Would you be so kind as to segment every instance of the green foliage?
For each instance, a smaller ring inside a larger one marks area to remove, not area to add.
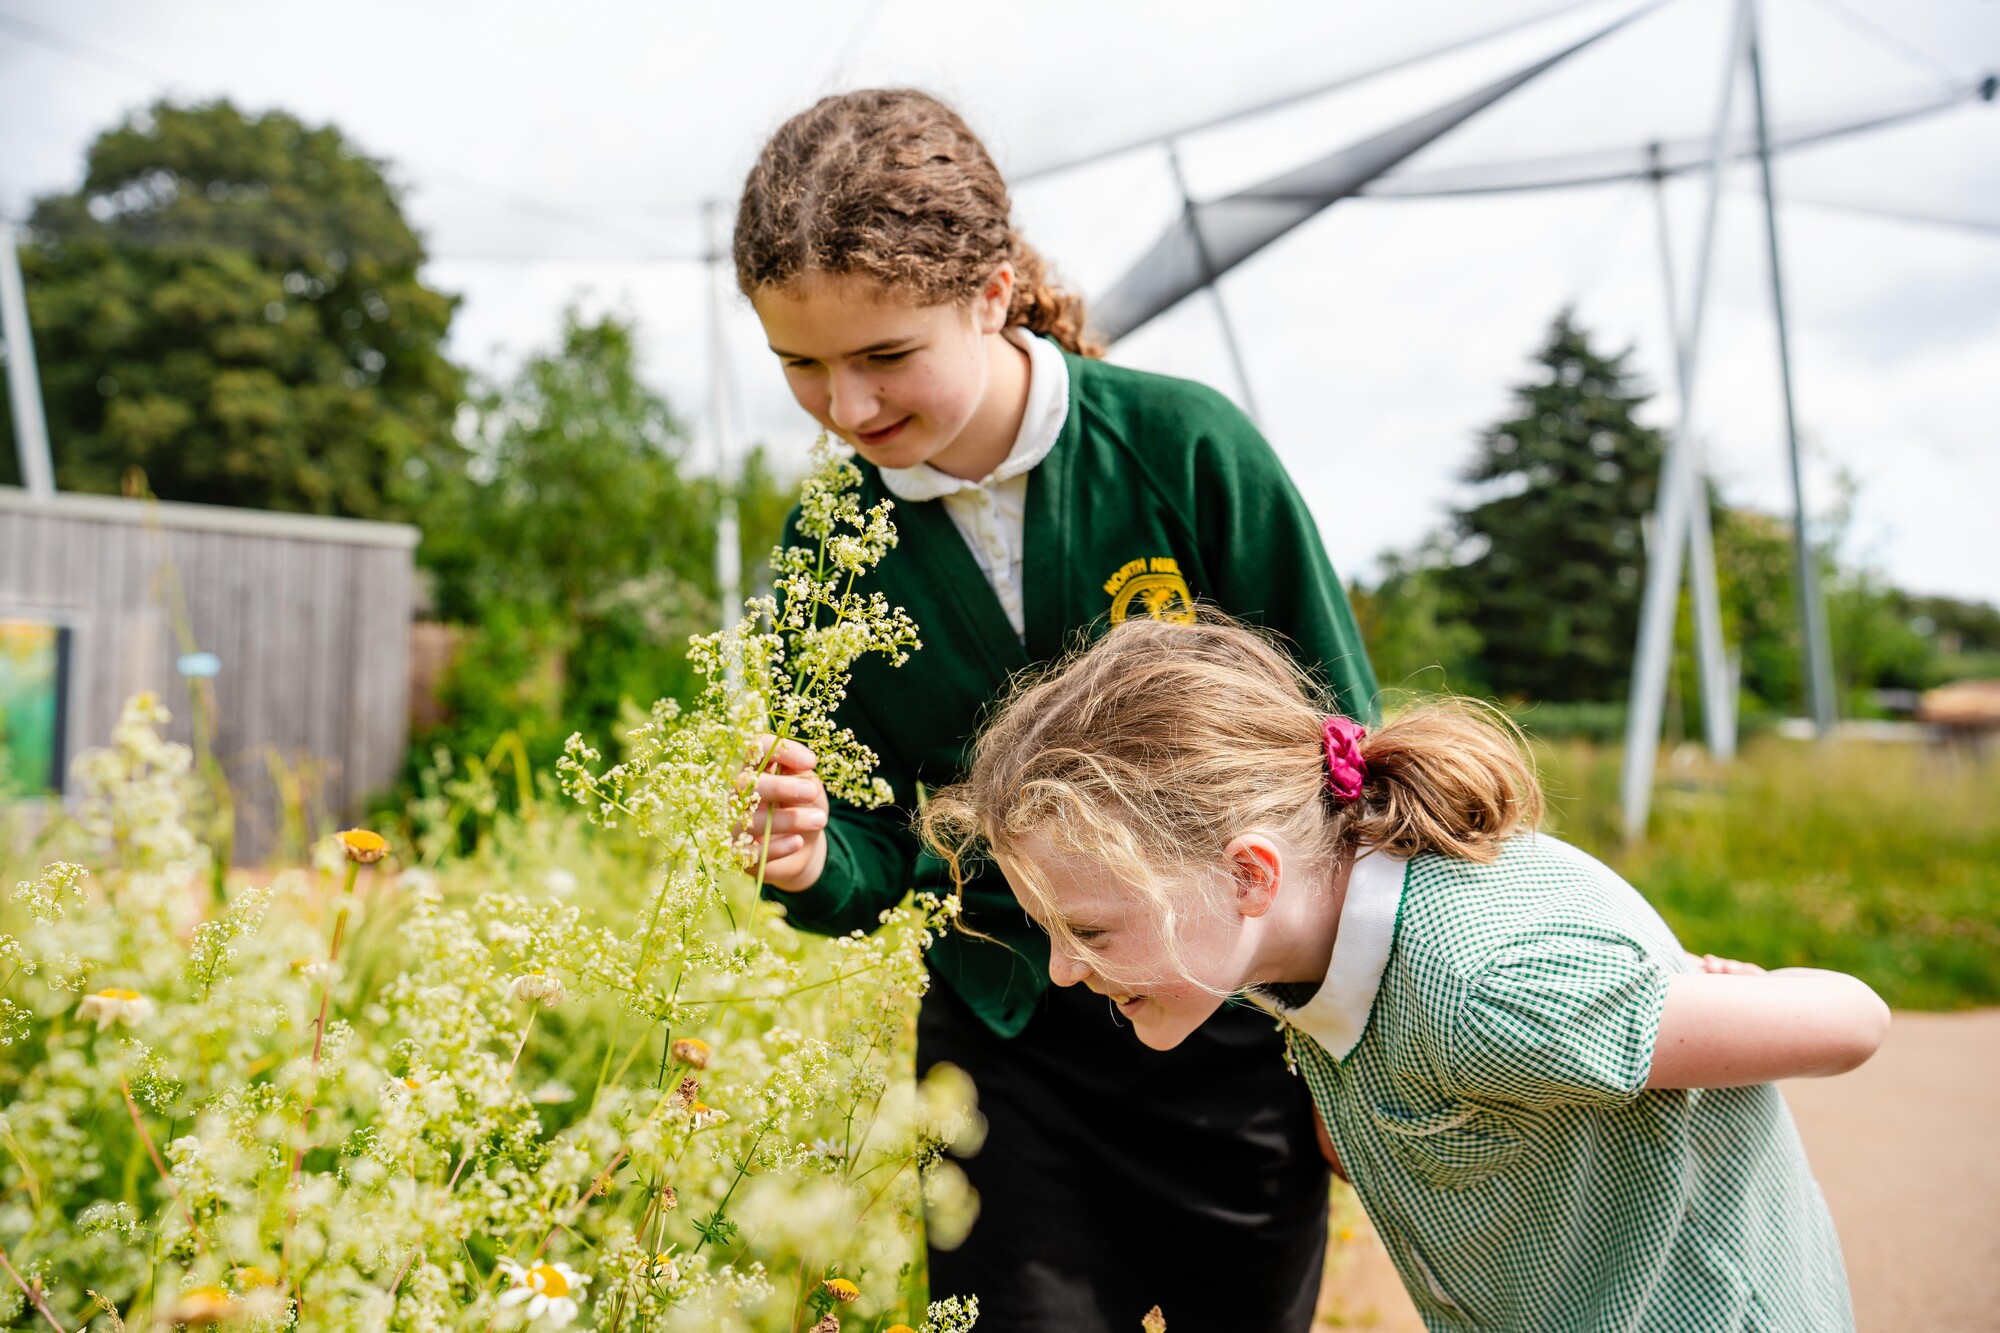
[[[121,1326],[321,1330],[483,1330],[583,1326],[640,1333],[805,1333],[814,1294],[839,1277],[842,1323],[967,1333],[972,1302],[923,1303],[919,1233],[962,1239],[977,1203],[945,1149],[975,1150],[980,1130],[964,1075],[945,1067],[919,1085],[911,1075],[915,1003],[928,984],[921,953],[955,908],[928,898],[887,911],[875,933],[828,940],[793,931],[740,867],[749,842],[735,833],[755,796],[737,780],[762,730],[809,739],[836,790],[852,799],[882,799],[869,754],[830,720],[855,659],[875,651],[899,659],[916,643],[908,617],[851,586],[896,540],[885,510],[859,511],[852,465],[826,450],[806,488],[804,529],[820,546],[787,554],[774,597],[753,602],[741,622],[692,646],[704,687],[685,710],[666,700],[633,732],[626,762],[607,769],[579,737],[564,768],[566,787],[611,834],[592,832],[575,809],[534,799],[495,815],[479,848],[431,868],[396,863],[403,850],[356,829],[321,844],[315,863],[212,901],[188,886],[207,853],[187,827],[191,752],[159,737],[166,713],[146,696],[129,705],[109,748],[82,757],[79,807],[63,848],[93,864],[53,864],[0,900],[0,1251],[22,1281],[0,1276],[0,1324],[83,1327],[100,1292]]]
[[[1444,583],[1465,604],[1467,620],[1483,641],[1482,666],[1487,684],[1504,697],[1600,701],[1619,697],[1628,686],[1644,567],[1643,521],[1653,506],[1664,443],[1659,433],[1636,422],[1635,413],[1647,400],[1626,365],[1629,352],[1606,357],[1564,310],[1535,359],[1546,373],[1516,388],[1515,415],[1485,432],[1465,479],[1487,486],[1486,497],[1456,514],[1457,537],[1472,556],[1445,572]]]
[[[127,468],[140,467],[160,498],[364,517],[402,517],[429,477],[458,466],[450,426],[461,392],[461,375],[441,351],[456,301],[418,281],[424,252],[380,163],[363,156],[332,126],[312,127],[280,111],[251,116],[222,100],[202,105],[157,104],[92,143],[81,189],[38,202],[23,260],[59,486],[71,490],[117,492]],[[0,469],[15,466],[11,437],[0,439]]]
[[[1665,773],[1646,842],[1628,848],[1621,835],[1618,799],[1618,750],[1575,743],[1540,748],[1542,775],[1551,797],[1553,831],[1607,860],[1658,906],[1688,948],[1775,966],[1812,964],[1859,975],[1898,1008],[1952,1008],[2000,1002],[2000,767],[1959,751],[1854,742],[1815,746],[1765,738],[1753,741],[1735,763],[1713,766],[1684,751]]]
[[[425,536],[418,558],[433,574],[437,615],[467,628],[441,694],[451,717],[442,728],[417,738],[415,754],[428,757],[439,747],[464,755],[485,754],[505,733],[520,736],[537,765],[549,764],[572,729],[608,746],[622,718],[660,697],[688,697],[695,682],[684,655],[687,636],[714,627],[718,617],[713,561],[718,497],[713,477],[689,475],[686,431],[665,401],[639,378],[634,326],[615,315],[588,321],[574,309],[566,311],[558,346],[530,357],[510,379],[478,391],[465,414],[466,468],[440,478],[422,514]],[[747,568],[757,569],[779,534],[790,497],[759,454],[752,454],[738,490]]]
[[[1373,589],[1357,583],[1350,588],[1350,599],[1375,672],[1384,689],[1478,694],[1483,692],[1480,664],[1481,634],[1463,618],[1468,607],[1447,576],[1446,555],[1440,543],[1434,542],[1409,555],[1391,554],[1382,557],[1382,576]]]

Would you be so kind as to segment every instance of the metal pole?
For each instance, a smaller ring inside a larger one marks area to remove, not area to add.
[[[1794,510],[1794,537],[1797,591],[1806,659],[1810,706],[1819,738],[1831,737],[1836,717],[1829,634],[1808,529],[1780,257],[1761,58],[1753,11],[1748,56],[1764,207],[1771,297],[1777,338]]]
[[[0,318],[0,333],[4,333],[7,356],[8,384],[20,475],[23,486],[31,496],[48,497],[56,493],[40,387],[14,227],[4,217],[0,220]]]
[[[1174,181],[1183,201],[1184,214],[1203,274],[1205,288],[1211,299],[1225,347],[1237,380],[1244,410],[1253,422],[1259,421],[1259,415],[1246,365],[1218,284],[1218,275],[1202,230],[1197,209],[1184,177],[1176,142],[1169,138],[1164,144]]]
[[[707,273],[709,290],[711,381],[710,413],[718,500],[714,568],[717,587],[720,628],[732,628],[741,614],[741,559],[739,525],[729,438],[729,408],[730,380],[724,320],[725,251],[718,236],[718,205],[710,200],[704,204],[705,233],[708,243]]]
[[[1662,468],[1654,526],[1655,548],[1649,552],[1628,714],[1621,784],[1625,836],[1632,839],[1642,835],[1649,812],[1681,580],[1682,535],[1690,529],[1689,507],[1695,502],[1691,472],[1680,456],[1692,446],[1691,425],[1694,413],[1700,340],[1726,156],[1726,143],[1737,75],[1747,51],[1750,30],[1748,0],[1736,0],[1710,155],[1708,191],[1694,277],[1693,300],[1683,341],[1687,380],[1681,410]]]
[[[1688,510],[1691,521],[1688,542],[1705,736],[1711,752],[1718,759],[1732,759],[1737,745],[1736,683],[1730,666],[1720,617],[1719,594],[1705,475],[1693,447],[1680,452],[1692,474],[1690,485],[1694,500]],[[1649,144],[1652,184],[1663,271],[1665,313],[1674,353],[1677,390],[1684,414],[1689,392],[1689,349],[1683,345],[1679,323],[1669,217],[1666,206],[1660,143]]]

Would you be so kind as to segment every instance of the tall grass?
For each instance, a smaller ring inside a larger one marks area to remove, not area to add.
[[[1813,746],[1764,737],[1728,766],[1683,751],[1663,770],[1648,838],[1628,848],[1620,834],[1617,749],[1578,742],[1536,746],[1551,802],[1551,831],[1603,858],[1648,896],[1692,950],[1740,958],[1767,966],[1814,965],[1851,972],[1867,981],[1897,1008],[1938,1009],[2000,1003],[2000,758],[1916,746],[1847,742]]]

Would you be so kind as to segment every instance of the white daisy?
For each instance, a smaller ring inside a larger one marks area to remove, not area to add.
[[[499,1298],[499,1306],[506,1308],[525,1305],[525,1314],[529,1320],[544,1319],[556,1327],[566,1326],[576,1318],[579,1308],[575,1295],[591,1281],[590,1277],[578,1273],[566,1263],[541,1263],[528,1269],[510,1259],[501,1258],[499,1266],[512,1285]]]
[[[79,1004],[77,1012],[80,1018],[95,1020],[101,1033],[116,1022],[133,1027],[150,1017],[154,1011],[154,1003],[136,991],[122,988],[108,988],[87,996]]]
[[[508,987],[510,999],[519,1002],[540,1002],[546,1006],[553,1007],[562,1003],[566,997],[566,989],[560,980],[537,969],[513,978]]]

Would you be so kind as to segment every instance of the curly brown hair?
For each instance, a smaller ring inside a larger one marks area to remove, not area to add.
[[[1011,223],[1011,200],[1004,180],[981,141],[954,110],[928,94],[908,89],[867,89],[829,96],[788,120],[766,143],[745,183],[734,226],[733,255],[739,286],[747,296],[767,287],[787,288],[808,274],[865,275],[885,288],[928,305],[970,300],[1002,262],[1011,262],[1016,277],[1006,324],[1024,326],[1079,355],[1100,356],[1103,349],[1086,336],[1083,299],[1053,282],[1045,263]]]

